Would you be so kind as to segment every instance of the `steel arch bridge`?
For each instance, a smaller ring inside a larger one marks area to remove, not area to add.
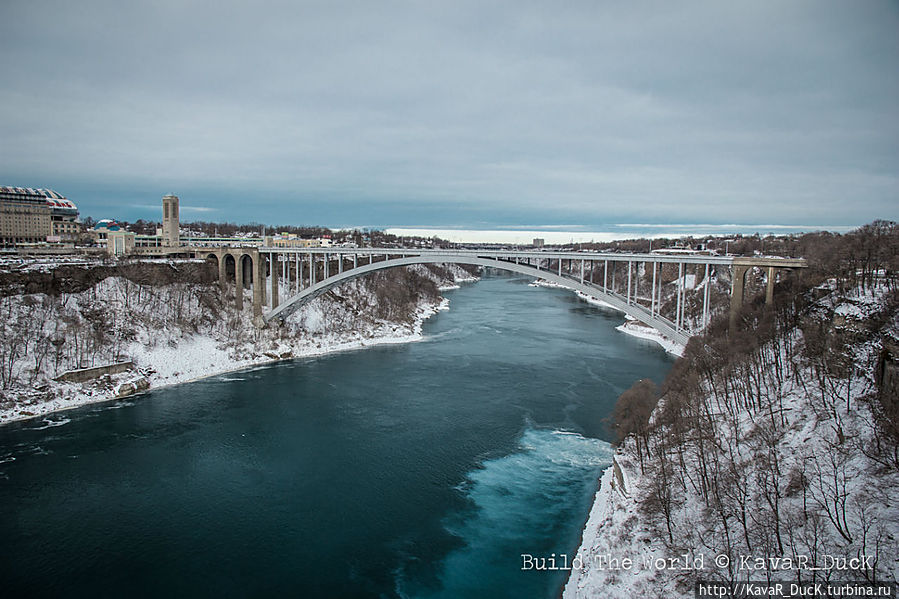
[[[226,259],[235,261],[236,300],[242,306],[243,287],[249,285],[247,272],[251,273],[255,321],[261,326],[278,319],[285,318],[313,299],[342,283],[377,271],[414,265],[452,263],[499,269],[543,279],[596,298],[655,329],[673,341],[683,344],[708,324],[710,285],[702,285],[702,314],[699,330],[690,329],[685,325],[684,308],[686,303],[685,266],[704,271],[702,281],[707,282],[712,268],[732,268],[731,310],[732,318],[741,305],[746,271],[755,266],[767,272],[767,301],[771,302],[776,270],[807,267],[805,260],[784,258],[747,258],[694,254],[627,254],[617,253],[478,250],[423,250],[392,248],[295,248],[261,247],[211,250],[196,254],[217,257],[222,285],[227,285]],[[678,270],[677,283],[675,312],[672,319],[661,314],[663,277],[660,265],[677,265]],[[644,294],[638,302],[637,283],[640,264],[652,268],[652,282],[648,301]],[[621,280],[615,285],[613,270],[611,287],[608,279],[609,263],[627,266],[627,285]],[[281,302],[282,277],[294,293]],[[266,311],[266,284],[271,280],[270,309]],[[602,282],[595,281],[595,274],[601,264]],[[568,268],[562,269],[567,260]]]

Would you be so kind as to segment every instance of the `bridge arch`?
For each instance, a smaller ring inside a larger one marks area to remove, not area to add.
[[[252,283],[253,261],[253,257],[247,253],[241,253],[233,253],[235,261],[236,281],[241,289],[248,289]]]
[[[222,258],[223,263],[226,276],[226,282],[230,282],[232,279],[236,280],[237,268],[237,262],[233,255],[227,252]]]
[[[457,263],[504,270],[546,280],[597,298],[617,309],[655,328],[663,334],[676,342],[686,345],[690,335],[686,331],[678,329],[673,322],[639,304],[630,302],[619,294],[604,291],[601,287],[527,264],[477,256],[461,256],[457,254],[431,254],[389,259],[358,266],[352,269],[336,274],[305,289],[287,299],[274,309],[262,315],[263,321],[267,323],[273,320],[285,318],[313,299],[325,293],[335,286],[380,270],[420,264]]]
[[[219,264],[219,256],[214,253],[209,253],[204,256],[206,262],[210,263],[218,272]]]
[[[263,283],[265,275],[260,273],[260,268],[265,269],[263,258],[256,247],[226,246],[228,247],[209,248],[195,251],[194,256],[205,260],[218,267],[218,280],[225,298],[231,298],[230,283],[234,283],[234,299],[238,310],[242,310],[244,302],[244,290],[252,289],[252,301],[254,317],[261,316],[263,311],[262,307],[265,301],[265,292]]]

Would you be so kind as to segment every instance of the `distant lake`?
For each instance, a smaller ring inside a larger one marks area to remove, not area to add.
[[[737,235],[784,235],[823,230],[844,233],[856,228],[855,226],[751,224],[646,224],[634,223],[601,225],[596,227],[568,225],[550,226],[530,229],[524,226],[519,229],[488,229],[387,227],[384,232],[399,236],[435,237],[458,243],[502,243],[528,245],[536,238],[544,239],[546,244],[605,242],[628,239],[677,238],[691,236],[696,237]]]

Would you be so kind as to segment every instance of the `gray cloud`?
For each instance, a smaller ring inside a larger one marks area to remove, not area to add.
[[[48,2],[11,0],[0,6],[1,87],[0,174],[5,184],[55,186],[85,207],[96,197],[123,193],[150,205],[171,189],[193,204],[217,203],[223,218],[342,223],[361,220],[386,224],[504,222],[513,215],[532,224],[624,222],[766,222],[858,224],[877,217],[899,218],[899,75],[899,8],[894,2],[788,2],[510,3],[166,2]]]

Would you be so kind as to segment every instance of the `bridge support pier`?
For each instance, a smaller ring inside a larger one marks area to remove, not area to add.
[[[731,292],[730,319],[729,323],[731,330],[734,330],[737,320],[737,316],[741,306],[742,306],[745,282],[745,277],[748,270],[749,266],[734,264],[733,269],[732,287]]]
[[[244,287],[242,257],[235,260],[235,303],[238,311],[243,311],[243,293]]]
[[[257,252],[252,256],[253,264],[253,308],[254,322],[261,318],[263,313],[263,306],[265,303],[265,290],[264,286],[265,280],[265,261],[262,255]]]
[[[279,303],[279,273],[278,254],[274,253],[270,254],[271,262],[270,266],[271,280],[271,308],[274,309],[278,307]]]
[[[223,294],[225,294],[227,287],[226,259],[227,254],[220,254],[216,255],[218,259],[219,283],[222,290]]]
[[[296,264],[297,272],[297,291],[301,290],[304,286],[303,279],[303,261],[299,254],[297,254],[297,260]]]
[[[773,302],[774,285],[776,280],[775,268],[773,266],[769,266],[767,270],[766,295],[766,299],[765,301],[766,305],[771,305]]]
[[[678,263],[678,277],[676,293],[675,327],[679,331],[681,327],[682,305],[683,287],[684,282],[683,263]]]
[[[703,330],[709,323],[709,311],[710,289],[710,281],[709,279],[710,267],[707,262],[705,265],[703,296],[702,323]]]

